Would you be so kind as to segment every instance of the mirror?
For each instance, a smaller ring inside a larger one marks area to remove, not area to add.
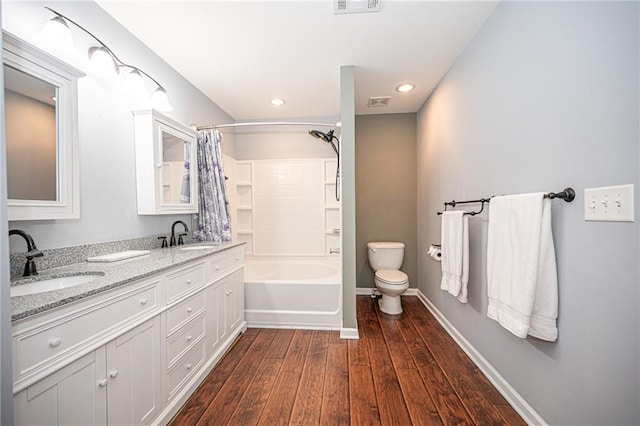
[[[7,187],[9,199],[54,201],[58,200],[57,187],[57,146],[56,123],[56,86],[4,64],[5,133],[7,156]]]
[[[185,214],[198,212],[198,181],[196,155],[197,142],[196,131],[154,110],[132,111],[134,117],[136,166],[137,204],[139,215]]]
[[[77,138],[77,80],[83,73],[43,51],[8,33],[3,31],[3,50],[4,100],[8,202],[8,220],[70,219],[79,217],[79,172]]]
[[[163,193],[162,204],[178,204],[182,203],[189,204],[191,200],[190,169],[190,163],[191,143],[163,130],[161,131],[163,167],[162,171]]]

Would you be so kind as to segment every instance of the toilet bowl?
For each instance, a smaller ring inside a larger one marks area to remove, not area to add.
[[[402,314],[401,295],[409,288],[408,276],[403,272],[399,270],[402,265],[404,250],[404,244],[399,242],[370,242],[368,245],[368,257],[370,265],[375,272],[375,278],[374,280],[376,287],[382,296],[379,301],[379,305],[382,312],[393,315]]]
[[[409,287],[408,276],[403,272],[396,270],[380,270],[375,272],[375,283],[376,287],[382,296],[379,300],[379,306],[382,312],[394,315],[402,313],[401,299],[400,297]]]

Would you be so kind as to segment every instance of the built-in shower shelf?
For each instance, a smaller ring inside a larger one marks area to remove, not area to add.
[[[253,234],[253,231],[251,230],[237,230],[237,234],[245,235],[249,235]]]
[[[252,207],[250,206],[239,206],[238,205],[237,210],[252,210]]]
[[[339,210],[339,205],[326,205],[325,208],[325,210]]]
[[[240,182],[236,183],[236,186],[252,186],[252,183],[250,182]]]

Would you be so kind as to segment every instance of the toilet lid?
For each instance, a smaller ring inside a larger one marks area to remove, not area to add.
[[[385,283],[390,284],[403,284],[408,281],[408,276],[404,272],[397,270],[378,270],[375,274],[376,278]]]

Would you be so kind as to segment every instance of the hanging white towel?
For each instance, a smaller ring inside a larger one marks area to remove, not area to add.
[[[556,259],[551,227],[551,200],[545,199],[543,193],[528,194],[494,197],[490,200],[488,235],[487,260],[488,296],[489,302],[487,315],[517,336],[523,338],[528,335],[550,341],[556,341],[558,333],[556,323],[558,307]]]
[[[467,303],[468,263],[469,257],[468,222],[468,216],[464,215],[465,211],[446,211],[442,213],[441,232],[441,250],[442,254],[441,266],[442,274],[441,289],[447,291],[463,303]]]

